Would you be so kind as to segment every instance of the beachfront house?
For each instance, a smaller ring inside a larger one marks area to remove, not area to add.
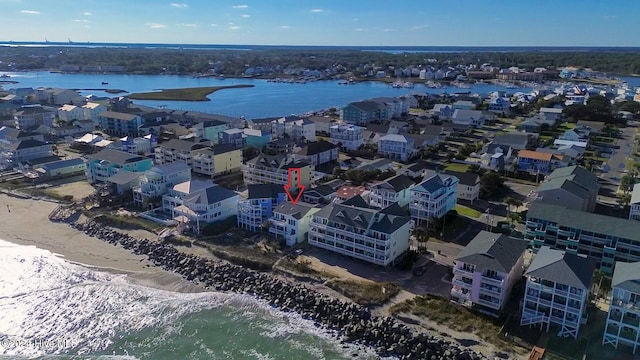
[[[410,199],[409,208],[412,218],[417,225],[424,225],[435,219],[439,219],[455,208],[457,197],[457,188],[459,180],[455,176],[439,173],[441,174],[430,174],[425,179],[410,190]]]
[[[144,172],[140,178],[139,185],[133,188],[133,196],[134,204],[139,207],[148,210],[160,206],[162,195],[166,194],[169,189],[173,188],[176,184],[191,180],[191,169],[185,162],[174,162],[169,164],[157,165]]]
[[[546,327],[547,332],[553,327],[559,337],[569,337],[577,338],[581,324],[586,324],[586,307],[589,300],[589,293],[596,264],[595,260],[583,254],[576,254],[543,246],[539,250],[530,265],[525,275],[527,279],[525,293],[522,306],[521,326],[535,326]]]
[[[406,175],[397,175],[382,181],[374,184],[370,186],[369,204],[374,207],[381,208],[385,208],[395,203],[402,207],[409,205],[411,190],[415,185],[414,181]]]
[[[239,198],[237,193],[215,184],[209,181],[197,180],[190,180],[176,185],[166,194],[162,196],[162,206],[163,210],[171,215],[171,217],[179,223],[186,223],[190,225],[193,232],[199,233],[206,224],[225,220],[230,217],[237,215],[237,203]]]
[[[382,210],[371,208],[365,200],[358,195],[342,203],[332,203],[324,207],[313,215],[309,231],[308,244],[351,257],[384,266],[392,264],[409,250],[409,237],[414,224],[396,203]]]
[[[122,151],[109,149],[105,149],[88,156],[86,164],[86,170],[85,174],[89,183],[92,184],[106,181],[108,178],[122,170],[137,173],[141,173],[152,168],[153,164],[151,159],[136,154],[132,154]]]
[[[273,234],[276,239],[284,239],[286,246],[292,246],[306,240],[308,235],[309,227],[313,214],[317,213],[320,209],[311,204],[307,204],[303,202],[294,203],[286,201],[278,205],[273,211],[273,215],[269,220],[270,225],[269,232]]]
[[[640,343],[640,262],[629,263],[617,262],[615,268],[613,278],[611,282],[612,294],[604,332],[602,345],[611,344],[617,349],[619,344],[630,346],[634,355]]]
[[[524,256],[528,242],[505,235],[485,231],[481,231],[463,248],[455,259],[452,283],[451,296],[453,300],[464,305],[477,307],[480,311],[495,315],[504,309],[514,284],[521,278],[524,270]]]
[[[635,184],[633,188],[632,193],[631,199],[629,205],[630,205],[629,214],[629,220],[640,220],[640,184]]]
[[[257,232],[261,230],[263,226],[273,214],[273,209],[286,200],[287,196],[282,185],[272,184],[249,184],[246,191],[239,194],[239,200],[237,205],[238,221],[238,227],[252,232]]]

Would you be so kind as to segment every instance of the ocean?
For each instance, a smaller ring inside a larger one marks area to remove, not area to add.
[[[280,311],[247,295],[214,292],[182,293],[168,291],[137,285],[130,282],[126,275],[102,272],[88,267],[70,263],[50,252],[31,246],[23,246],[0,240],[0,357],[15,358],[140,359],[350,359],[378,359],[373,351],[342,343],[328,332],[314,326],[313,322],[303,319],[299,315]]]

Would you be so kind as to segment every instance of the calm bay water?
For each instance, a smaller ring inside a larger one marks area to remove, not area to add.
[[[389,84],[378,82],[363,82],[352,85],[343,85],[335,81],[319,81],[299,84],[274,83],[258,79],[237,79],[195,78],[188,76],[156,75],[78,74],[66,74],[43,72],[24,72],[10,73],[11,79],[20,82],[16,84],[4,84],[5,89],[24,87],[53,87],[83,89],[121,89],[130,92],[143,92],[166,88],[174,88],[231,85],[236,84],[254,84],[253,88],[224,89],[209,95],[210,102],[161,101],[133,101],[137,103],[154,107],[165,106],[171,109],[190,110],[252,118],[300,114],[332,107],[341,107],[351,102],[382,96],[402,96],[416,91],[436,94],[462,92],[478,93],[483,95],[496,90],[503,90],[512,93],[519,91],[530,91],[530,88],[506,89],[500,86],[489,84],[477,84],[468,89],[461,89],[454,87],[444,87],[439,89],[429,88],[420,83],[416,83],[414,88],[393,88]],[[82,95],[93,94],[100,96],[114,96],[99,90],[82,90]],[[101,84],[108,81],[108,85]]]

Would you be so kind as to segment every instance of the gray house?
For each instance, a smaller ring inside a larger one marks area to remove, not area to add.
[[[568,166],[570,167],[559,168],[553,171],[539,186],[536,191],[538,200],[546,203],[564,206],[573,209],[582,211],[593,212],[595,208],[599,186],[598,180],[597,176],[582,167],[576,166]]]

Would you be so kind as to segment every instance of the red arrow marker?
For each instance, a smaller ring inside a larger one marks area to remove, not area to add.
[[[305,186],[300,183],[301,168],[288,168],[288,184],[283,186],[284,190],[291,202],[295,205],[300,199],[305,188]],[[298,178],[297,183],[298,193],[294,200],[290,190],[292,186],[292,173],[298,172]]]

